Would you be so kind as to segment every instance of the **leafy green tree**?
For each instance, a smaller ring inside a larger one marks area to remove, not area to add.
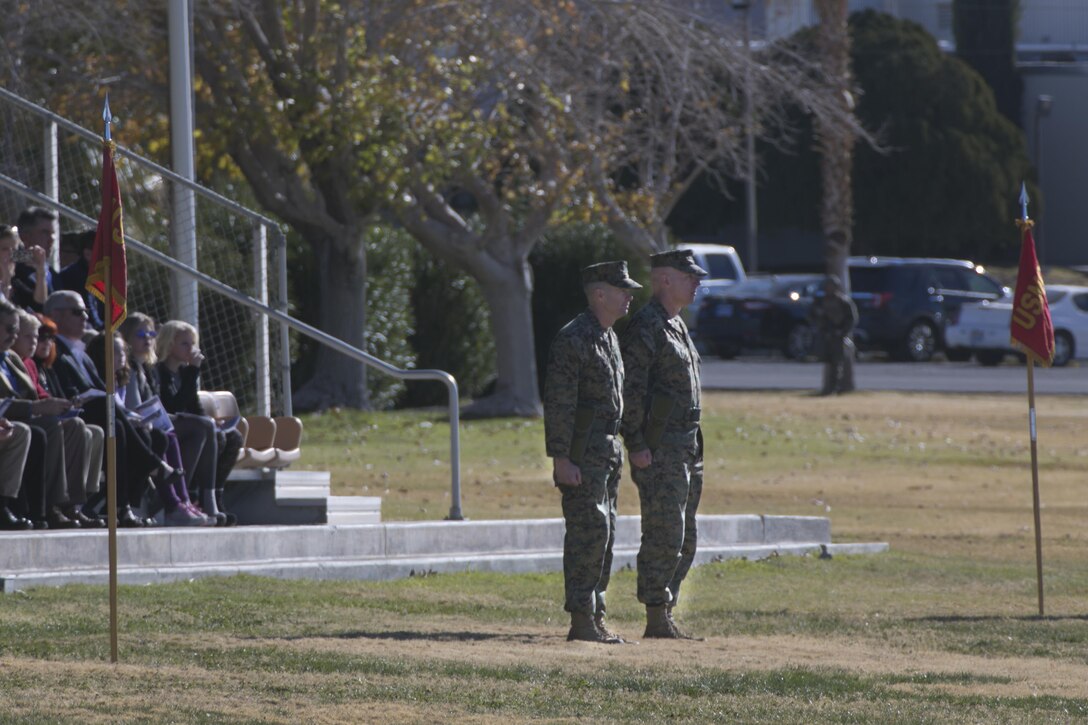
[[[870,128],[882,128],[885,154],[862,147],[857,153],[855,195],[858,212],[855,226],[856,250],[862,253],[956,256],[993,260],[1009,258],[1018,242],[1010,227],[1018,187],[1031,174],[1023,134],[996,109],[992,92],[980,76],[960,59],[943,54],[932,37],[918,25],[870,11],[854,15],[851,23],[855,46],[854,67],[863,93],[857,113]]]
[[[1023,81],[1016,68],[1016,32],[1020,18],[1020,0],[952,0],[953,28],[957,54],[980,74],[993,90],[998,110],[1010,121],[1018,127],[1022,124],[1022,107]]]
[[[853,252],[863,254],[953,256],[993,262],[1013,259],[1019,239],[1010,225],[1020,182],[1031,177],[1023,134],[997,111],[992,92],[980,76],[960,59],[943,54],[932,37],[918,24],[871,11],[851,15],[852,69],[861,92],[856,113],[866,128],[876,129],[880,148],[862,144],[855,151],[853,190],[855,208]],[[783,225],[813,231],[818,228],[811,210],[818,209],[821,200],[816,158],[808,143],[800,143],[795,154],[770,154],[766,168],[767,178],[760,209],[767,230],[781,217]]]

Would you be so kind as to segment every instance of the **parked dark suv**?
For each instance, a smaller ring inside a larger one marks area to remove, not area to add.
[[[965,260],[879,257],[851,257],[848,262],[852,295],[858,307],[859,317],[855,340],[860,349],[884,349],[895,358],[912,361],[928,361],[934,353],[944,347],[944,329],[948,316],[966,302],[997,299],[1010,296],[1009,290],[983,272],[982,268]]]

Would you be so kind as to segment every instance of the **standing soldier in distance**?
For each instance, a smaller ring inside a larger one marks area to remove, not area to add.
[[[821,395],[828,395],[849,392],[855,389],[853,366],[855,348],[851,335],[858,321],[858,311],[852,299],[843,290],[842,282],[837,275],[828,274],[823,283],[823,295],[815,300],[810,313],[811,318],[821,337],[825,364]]]
[[[625,261],[595,264],[582,270],[582,279],[589,307],[560,330],[551,346],[544,390],[546,454],[553,459],[553,481],[562,493],[562,506],[566,528],[564,550],[565,610],[571,613],[571,627],[567,639],[620,644],[624,640],[608,631],[604,623],[605,593],[610,576],[617,509],[618,486],[622,470],[623,454],[617,436],[623,409],[623,364],[617,338],[611,326],[628,311],[633,296],[631,290],[642,287],[629,277]]]
[[[700,359],[679,312],[693,301],[700,279],[708,273],[696,264],[691,250],[676,250],[651,256],[653,299],[634,315],[623,335],[622,352],[626,371],[622,431],[631,462],[632,476],[640,495],[642,539],[637,561],[637,596],[647,609],[646,638],[692,639],[680,631],[672,617],[681,584],[693,561],[697,542],[696,513],[701,494],[703,474],[703,445],[700,427]]]

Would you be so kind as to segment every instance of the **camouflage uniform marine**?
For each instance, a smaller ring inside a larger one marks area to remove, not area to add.
[[[555,459],[568,459],[580,468],[582,485],[559,485],[566,528],[564,547],[565,611],[588,616],[590,628],[596,618],[598,629],[603,627],[606,588],[609,583],[617,506],[618,485],[622,469],[623,453],[617,436],[623,409],[623,364],[616,335],[610,327],[603,327],[592,309],[585,310],[560,330],[551,346],[544,390],[544,415],[547,455]],[[622,289],[633,289],[641,287],[627,276],[626,262],[596,264],[583,270],[583,284],[603,282]],[[573,627],[570,639],[587,639],[575,636]]]
[[[648,626],[646,636],[681,636],[671,618],[671,609],[678,599],[680,586],[692,564],[697,542],[696,515],[703,484],[703,449],[700,425],[700,359],[681,316],[671,316],[656,296],[634,315],[623,334],[621,345],[625,368],[624,409],[621,430],[629,455],[649,449],[653,461],[647,468],[632,467],[632,477],[640,494],[642,539],[637,561],[637,599],[647,606],[648,621],[652,624],[655,613],[667,621],[666,632],[653,633],[653,626]],[[700,277],[706,275],[686,249],[651,256],[653,267],[671,267]]]
[[[821,334],[825,363],[822,394],[827,395],[851,391],[855,389],[853,371],[854,344],[850,336],[858,321],[858,311],[852,299],[844,291],[838,275],[828,275],[824,282],[824,294],[814,302],[810,315],[812,321]]]

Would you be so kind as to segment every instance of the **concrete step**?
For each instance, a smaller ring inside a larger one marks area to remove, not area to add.
[[[377,524],[381,522],[381,497],[351,496],[329,496],[326,500],[326,522],[331,525]]]
[[[237,516],[239,523],[246,525],[301,525],[326,523],[331,481],[330,473],[326,471],[251,469],[236,469],[229,478],[224,493],[224,508]],[[380,506],[378,517],[375,521],[380,521]]]
[[[316,504],[326,501],[331,495],[331,473],[326,471],[280,470],[274,472],[276,501],[280,505],[296,505],[303,506]]]
[[[240,573],[287,578],[336,579],[389,579],[426,571],[445,572],[471,570],[517,572],[561,571],[564,524],[562,518],[500,521],[454,521],[301,526],[244,526],[232,528],[161,528],[118,531],[118,580],[126,584],[174,581],[206,576],[227,576]],[[0,589],[6,592],[31,586],[108,582],[108,531],[97,530],[54,532],[0,532]],[[888,549],[886,543],[832,545],[829,520],[819,517],[748,516],[699,516],[700,545],[696,563],[739,557],[755,559],[777,554],[836,553],[874,553]],[[639,517],[624,516],[617,521],[614,568],[634,565],[640,538]]]

